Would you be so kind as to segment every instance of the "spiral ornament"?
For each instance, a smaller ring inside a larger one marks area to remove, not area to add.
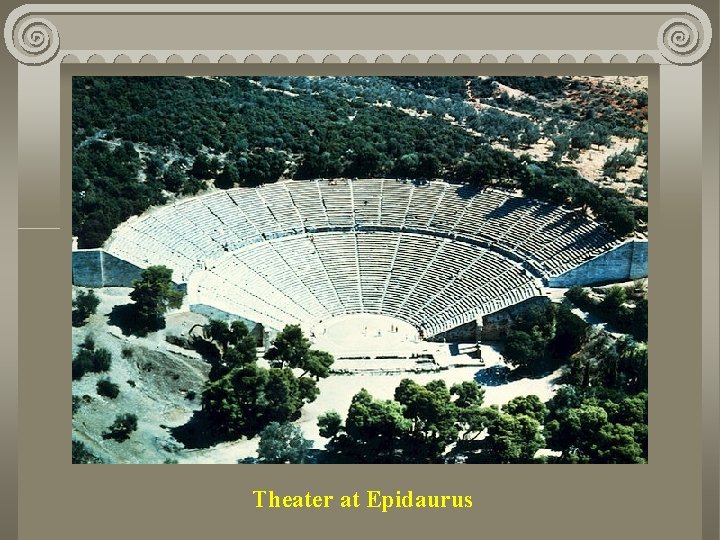
[[[43,64],[54,58],[59,49],[60,43],[58,30],[52,22],[46,19],[38,17],[29,17],[18,21],[16,25],[9,31],[12,33],[8,37],[6,28],[6,45],[9,37],[12,45],[7,47],[17,60],[25,64]]]
[[[703,37],[700,30],[693,20],[689,18],[674,18],[667,21],[661,26],[658,36],[658,47],[662,55],[667,59],[674,63],[683,64],[692,63],[699,59],[705,51],[700,49],[705,49],[703,41]]]

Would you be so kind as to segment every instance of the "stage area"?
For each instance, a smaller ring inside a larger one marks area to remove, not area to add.
[[[419,339],[418,333],[412,325],[397,319],[383,315],[365,314],[354,314],[337,316],[325,321],[321,321],[312,327],[310,335],[315,347],[329,352],[337,358],[359,358],[383,356],[389,356],[408,357],[423,353],[427,344]]]

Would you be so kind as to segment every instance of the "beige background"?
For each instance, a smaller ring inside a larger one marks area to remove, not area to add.
[[[264,466],[167,467],[161,466],[82,467],[70,465],[70,318],[69,145],[57,146],[57,134],[48,130],[46,155],[62,157],[44,165],[64,172],[60,187],[43,177],[23,198],[23,210],[31,220],[52,214],[53,196],[61,230],[17,230],[16,61],[3,51],[2,123],[0,215],[6,260],[2,267],[3,323],[0,327],[5,351],[0,370],[0,448],[2,452],[0,536],[21,538],[175,538],[307,535],[316,538],[414,537],[425,538],[456,534],[498,538],[717,538],[717,428],[718,373],[717,369],[718,145],[718,58],[716,40],[701,66],[680,71],[648,65],[561,66],[394,66],[392,72],[518,73],[633,73],[650,75],[650,217],[653,238],[650,247],[650,465],[642,466],[533,467],[529,466]],[[472,495],[476,505],[470,510],[400,510],[383,515],[373,510],[254,510],[252,489],[272,489],[285,493],[349,494],[370,489],[389,491],[412,489],[415,493]],[[69,73],[120,73],[117,66],[74,66],[63,71],[62,88],[66,90]],[[168,66],[128,66],[133,73],[167,73]],[[61,134],[68,136],[68,92],[56,97],[65,107]],[[717,24],[717,3],[699,3]],[[317,66],[319,70],[349,71],[348,66]],[[399,35],[412,34],[412,29],[403,25],[395,30]],[[42,114],[24,120],[43,126]],[[43,92],[44,88],[22,86],[22,91]],[[19,425],[16,418],[19,370]],[[200,70],[203,66],[182,66],[184,70]],[[704,127],[691,122],[702,115]],[[232,71],[239,74],[248,66],[237,66]],[[19,273],[13,258],[17,246]],[[606,29],[611,44],[614,30]],[[19,361],[13,346],[19,342]],[[263,66],[269,71],[283,66]]]

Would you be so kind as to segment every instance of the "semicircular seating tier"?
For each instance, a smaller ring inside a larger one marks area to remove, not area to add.
[[[209,304],[277,329],[289,323],[307,323],[346,313],[378,313],[406,320],[430,336],[539,294],[540,280],[564,273],[620,243],[607,229],[572,210],[497,189],[479,189],[442,182],[417,183],[388,179],[283,181],[254,188],[219,190],[148,211],[121,224],[104,246],[108,252],[141,267],[162,263],[174,270],[174,280],[187,283],[191,302]]]

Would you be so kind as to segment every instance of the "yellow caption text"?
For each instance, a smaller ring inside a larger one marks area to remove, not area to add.
[[[302,495],[287,495],[279,494],[272,490],[252,490],[255,507],[265,509],[283,509],[306,508],[320,509],[337,507],[342,508],[365,508],[376,509],[383,513],[396,509],[420,508],[443,509],[468,509],[473,507],[472,495],[432,495],[416,494],[411,490],[403,492],[398,490],[393,495],[377,490],[368,490],[362,493],[356,491],[352,494],[339,496],[314,494],[309,491]]]

